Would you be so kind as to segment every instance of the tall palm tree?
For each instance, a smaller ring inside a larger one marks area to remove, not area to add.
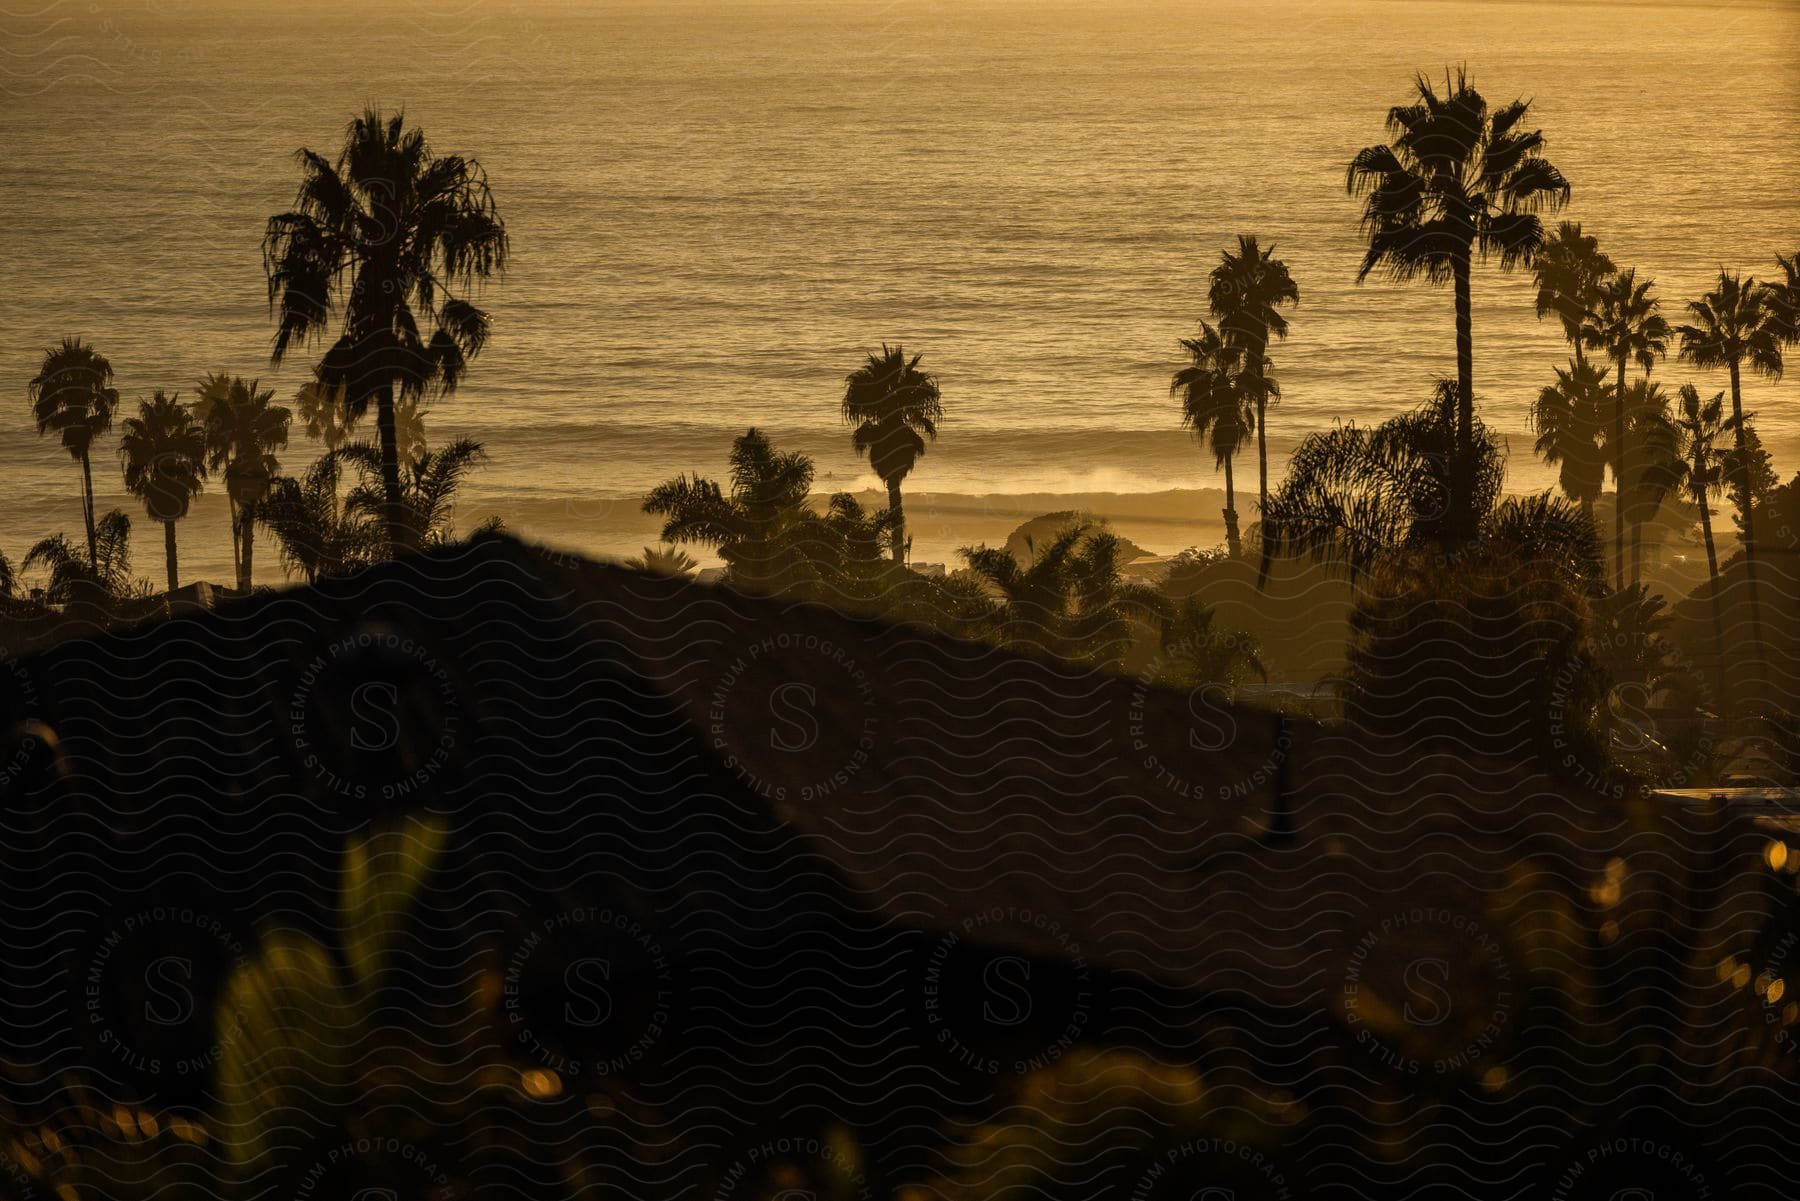
[[[1456,318],[1457,386],[1456,462],[1449,527],[1458,540],[1473,537],[1479,516],[1472,482],[1478,450],[1474,433],[1471,274],[1474,257],[1495,258],[1504,270],[1530,263],[1545,237],[1537,212],[1562,207],[1571,187],[1545,156],[1542,132],[1522,130],[1530,103],[1519,99],[1493,110],[1460,69],[1452,79],[1447,71],[1443,96],[1422,73],[1415,80],[1415,102],[1391,108],[1386,119],[1392,143],[1365,147],[1351,160],[1345,177],[1349,193],[1366,197],[1361,222],[1370,244],[1357,276],[1359,283],[1379,267],[1395,280],[1411,280],[1423,274],[1432,284],[1453,283]]]
[[[1627,365],[1633,361],[1648,375],[1658,358],[1666,354],[1671,328],[1657,311],[1661,303],[1651,295],[1654,280],[1637,281],[1634,268],[1612,275],[1600,288],[1586,335],[1590,346],[1603,351],[1616,370],[1616,388],[1610,444],[1619,450],[1612,455],[1616,496],[1614,523],[1615,587],[1624,588],[1626,571],[1624,475],[1630,471],[1630,446],[1627,440]]]
[[[1698,508],[1710,579],[1717,581],[1718,564],[1710,517],[1710,499],[1722,494],[1724,482],[1715,450],[1718,438],[1724,433],[1723,391],[1703,401],[1695,385],[1688,383],[1679,388],[1675,420],[1683,463],[1681,482],[1683,492]]]
[[[1621,506],[1626,512],[1631,538],[1631,586],[1639,585],[1642,575],[1642,527],[1657,515],[1664,501],[1678,490],[1682,469],[1680,438],[1668,397],[1660,385],[1645,378],[1633,382],[1626,394],[1626,466],[1615,465],[1615,474],[1624,480],[1620,495]]]
[[[209,470],[223,473],[232,517],[233,542],[238,588],[245,592],[252,586],[255,530],[258,505],[266,496],[281,467],[276,454],[287,446],[291,414],[286,407],[272,404],[273,390],[258,388],[259,381],[215,373],[200,381],[193,413],[204,431]]]
[[[1233,461],[1257,423],[1257,406],[1271,394],[1279,396],[1278,385],[1263,372],[1246,368],[1247,347],[1233,344],[1218,330],[1203,321],[1199,337],[1179,340],[1190,361],[1172,375],[1171,394],[1181,404],[1183,425],[1191,429],[1197,439],[1208,442],[1218,465],[1225,473],[1225,506],[1223,511],[1229,552],[1234,557],[1242,552],[1235,496]]]
[[[1702,369],[1728,368],[1732,409],[1732,425],[1738,459],[1747,461],[1747,426],[1742,404],[1741,373],[1743,366],[1778,381],[1783,369],[1777,314],[1771,312],[1768,289],[1758,287],[1754,279],[1720,269],[1714,289],[1686,306],[1690,321],[1675,328],[1681,339],[1680,358]],[[1747,601],[1753,649],[1750,657],[1759,680],[1763,679],[1763,645],[1761,631],[1754,504],[1747,471],[1738,480],[1738,503],[1743,529]]]
[[[138,415],[123,422],[120,455],[126,489],[143,502],[148,518],[163,523],[168,591],[173,594],[179,587],[175,522],[187,516],[192,499],[203,489],[206,472],[206,438],[202,427],[176,397],[157,390],[150,400],[140,402]]]
[[[28,392],[39,436],[55,431],[67,452],[81,466],[83,511],[90,570],[99,571],[97,533],[90,456],[94,441],[109,429],[120,395],[112,385],[113,369],[107,358],[78,338],[64,338],[59,346],[46,349],[38,374],[28,382]]]
[[[1606,377],[1603,369],[1578,357],[1572,359],[1567,370],[1556,368],[1556,382],[1542,388],[1530,416],[1538,435],[1534,448],[1549,466],[1560,466],[1559,483],[1566,497],[1579,504],[1590,520],[1603,484],[1606,460]]]
[[[1255,235],[1238,235],[1238,252],[1224,251],[1209,277],[1208,305],[1226,339],[1243,349],[1245,369],[1255,377],[1254,393],[1259,475],[1259,515],[1268,502],[1266,421],[1267,399],[1279,393],[1266,385],[1267,351],[1270,336],[1285,340],[1289,326],[1279,307],[1299,303],[1299,293],[1284,261],[1273,257],[1273,246],[1261,248]]]
[[[888,511],[892,516],[891,553],[894,563],[904,562],[906,546],[901,484],[925,452],[927,440],[934,440],[943,412],[937,379],[919,368],[921,354],[907,358],[900,344],[890,348],[884,343],[880,354],[869,353],[865,363],[847,376],[840,412],[845,423],[853,427],[853,448],[868,459],[872,469],[888,490]]]
[[[508,237],[481,165],[457,155],[434,155],[420,131],[406,129],[401,113],[386,116],[371,108],[352,121],[336,163],[306,148],[297,153],[302,179],[293,209],[270,218],[263,243],[270,302],[279,317],[271,359],[278,365],[296,338],[303,344],[324,333],[341,309],[336,336],[316,369],[321,385],[341,390],[348,423],[375,405],[390,549],[396,554],[407,546],[396,421],[399,400],[452,393],[489,336],[489,315],[468,297],[478,283],[505,270]]]
[[[1584,364],[1592,313],[1601,287],[1617,270],[1613,262],[1600,248],[1597,237],[1583,233],[1580,223],[1564,221],[1544,241],[1532,263],[1536,286],[1536,314],[1540,320],[1551,314],[1556,316],[1579,364]]]

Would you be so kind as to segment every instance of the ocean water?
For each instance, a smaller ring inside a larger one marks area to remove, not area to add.
[[[297,146],[332,152],[363,102],[404,106],[439,150],[476,155],[489,170],[513,237],[513,269],[487,292],[495,337],[459,394],[432,412],[433,436],[478,435],[493,455],[468,502],[594,551],[620,548],[619,504],[677,471],[720,472],[730,439],[752,422],[818,459],[823,487],[872,486],[836,416],[841,381],[866,349],[899,340],[940,375],[948,418],[908,487],[927,492],[1156,491],[1220,483],[1166,395],[1176,344],[1202,313],[1206,270],[1238,231],[1255,231],[1289,263],[1303,297],[1275,357],[1285,396],[1271,418],[1272,469],[1306,432],[1411,408],[1454,363],[1449,290],[1353,279],[1361,247],[1343,169],[1418,71],[1464,62],[1492,101],[1526,95],[1575,194],[1568,210],[1677,308],[1723,264],[1761,273],[1800,244],[1800,4],[1678,4],[1180,0],[824,0],[820,2],[479,0],[223,4],[212,0],[15,0],[0,9],[0,550],[16,559],[36,537],[79,528],[78,470],[31,427],[25,387],[46,344],[80,333],[109,354],[128,400],[220,370],[264,377],[286,399],[304,376],[299,361],[273,371],[260,241],[265,219],[292,200]],[[1546,487],[1525,421],[1529,400],[1565,356],[1557,330],[1534,319],[1529,280],[1485,267],[1475,277],[1476,381],[1486,416],[1511,442],[1510,488]],[[1800,367],[1779,387],[1753,380],[1747,399],[1784,475],[1800,467]],[[228,574],[223,502],[211,495],[182,529],[185,576]],[[96,470],[102,505],[125,504],[109,442]],[[137,569],[160,579],[160,540],[145,527]],[[297,471],[315,452],[298,437],[285,460]],[[1693,373],[1671,363],[1661,376],[1672,387]],[[258,578],[281,578],[265,545]]]

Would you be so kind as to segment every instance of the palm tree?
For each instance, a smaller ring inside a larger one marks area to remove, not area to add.
[[[887,485],[888,510],[893,519],[891,555],[895,564],[904,562],[906,546],[901,484],[925,452],[927,440],[934,440],[943,412],[938,383],[934,377],[919,369],[920,354],[908,359],[900,345],[889,348],[884,342],[881,354],[870,353],[865,363],[847,376],[841,408],[843,422],[854,427],[853,446],[858,454],[867,457],[874,472]]]
[[[824,517],[808,505],[815,466],[806,454],[779,452],[764,434],[753,428],[735,440],[729,458],[730,472],[728,489],[702,476],[681,476],[654,487],[644,498],[643,511],[665,517],[660,537],[670,544],[711,546],[726,563],[731,581],[748,589],[774,593],[830,586],[838,600],[844,590],[867,582],[854,577],[873,575],[883,542],[891,546],[893,514],[885,509],[869,515],[848,493],[831,496]]]
[[[400,400],[452,393],[489,337],[489,315],[467,297],[478,283],[505,270],[508,238],[481,165],[457,155],[435,156],[419,131],[406,129],[400,112],[387,117],[371,108],[352,121],[336,164],[307,148],[297,152],[302,178],[294,208],[269,219],[263,245],[270,303],[279,316],[271,360],[278,365],[296,338],[304,344],[333,324],[334,307],[343,311],[336,339],[326,350],[316,372],[322,386],[341,391],[346,422],[353,422],[375,404],[388,536],[394,554],[405,548],[408,528],[403,506],[396,408]]]
[[[1767,292],[1766,302],[1769,310],[1769,319],[1781,343],[1788,345],[1800,345],[1800,251],[1796,251],[1792,256],[1776,255],[1776,264],[1786,278],[1768,281],[1764,286]]]
[[[76,547],[61,533],[42,539],[30,548],[22,563],[23,570],[45,567],[49,572],[45,600],[51,604],[114,599],[131,592],[129,539],[130,519],[124,512],[115,508],[95,521],[95,554],[92,561],[84,561]]]
[[[1216,463],[1225,472],[1225,506],[1223,511],[1229,552],[1234,557],[1242,552],[1235,501],[1233,461],[1257,422],[1257,406],[1271,393],[1279,395],[1278,385],[1261,371],[1252,372],[1245,367],[1246,347],[1231,344],[1216,328],[1202,322],[1199,337],[1179,340],[1190,361],[1173,374],[1170,391],[1181,403],[1183,425],[1191,429],[1198,440],[1209,441]]]
[[[1657,311],[1661,303],[1651,295],[1654,280],[1637,281],[1634,268],[1611,276],[1600,288],[1586,336],[1590,345],[1603,351],[1616,370],[1616,391],[1610,444],[1623,452],[1612,455],[1616,497],[1614,521],[1615,587],[1625,587],[1625,499],[1621,473],[1629,473],[1630,448],[1626,435],[1626,368],[1633,360],[1648,376],[1657,358],[1666,354],[1670,327]]]
[[[1549,466],[1560,466],[1559,483],[1566,497],[1579,504],[1590,520],[1603,483],[1606,460],[1604,445],[1606,441],[1604,411],[1607,390],[1604,370],[1578,356],[1571,361],[1567,370],[1556,368],[1556,383],[1543,387],[1530,416],[1538,435],[1534,448]]]
[[[113,369],[108,359],[78,338],[64,338],[60,346],[46,349],[39,372],[27,384],[39,436],[55,431],[71,457],[82,466],[83,512],[90,570],[98,571],[97,535],[90,455],[94,441],[109,428],[120,396],[112,385]]]
[[[1441,97],[1423,74],[1415,79],[1416,101],[1390,109],[1386,122],[1393,142],[1364,148],[1350,162],[1346,178],[1348,192],[1366,197],[1361,223],[1370,244],[1357,276],[1359,282],[1380,267],[1394,280],[1410,280],[1422,274],[1433,284],[1453,283],[1456,315],[1457,387],[1456,459],[1461,466],[1455,477],[1449,526],[1458,540],[1472,537],[1479,516],[1471,482],[1477,449],[1474,431],[1471,284],[1473,257],[1497,258],[1503,270],[1531,261],[1545,238],[1537,211],[1558,208],[1569,199],[1570,185],[1544,156],[1542,132],[1520,130],[1530,104],[1520,99],[1492,111],[1459,69]]]
[[[1272,499],[1265,523],[1264,579],[1274,553],[1298,554],[1343,569],[1355,582],[1396,550],[1437,546],[1464,541],[1450,502],[1460,495],[1474,502],[1478,528],[1499,500],[1505,464],[1499,440],[1477,417],[1474,429],[1476,452],[1472,464],[1457,466],[1457,384],[1443,379],[1430,403],[1371,428],[1349,423],[1305,438],[1291,457],[1287,477]]]
[[[359,514],[348,512],[339,494],[344,455],[329,451],[312,464],[302,478],[282,476],[273,479],[266,498],[256,508],[257,519],[275,536],[286,572],[299,574],[310,584],[322,577],[348,573],[378,556],[383,542],[380,531]]]
[[[1592,235],[1584,235],[1580,223],[1562,221],[1555,232],[1545,239],[1532,264],[1536,286],[1536,313],[1539,319],[1555,313],[1561,325],[1566,339],[1572,346],[1577,364],[1585,364],[1585,350],[1589,342],[1587,334],[1600,288],[1617,271],[1613,261],[1599,249],[1598,239]]]
[[[1723,490],[1724,482],[1715,451],[1717,439],[1724,431],[1722,391],[1704,402],[1694,384],[1681,385],[1678,394],[1678,409],[1675,420],[1680,440],[1680,451],[1684,465],[1681,478],[1682,489],[1693,501],[1698,509],[1709,570],[1709,578],[1716,582],[1718,575],[1718,563],[1710,518],[1710,498],[1719,496]]]
[[[1640,584],[1642,571],[1642,528],[1657,515],[1667,497],[1677,492],[1683,467],[1679,432],[1667,396],[1660,385],[1645,378],[1634,382],[1626,392],[1627,436],[1624,448],[1629,466],[1614,465],[1615,475],[1625,481],[1620,491],[1620,504],[1627,513],[1631,534],[1631,586]]]
[[[163,523],[168,591],[173,594],[179,587],[175,523],[187,515],[192,499],[203,489],[206,470],[206,441],[204,431],[187,408],[174,397],[158,390],[150,400],[140,402],[138,415],[123,422],[120,452],[126,489],[143,502],[148,518]]]
[[[469,474],[486,462],[487,456],[482,443],[466,437],[438,450],[424,450],[417,459],[407,463],[402,486],[402,513],[408,545],[416,547],[436,547],[456,541],[454,522],[456,494]],[[345,502],[346,512],[361,515],[377,528],[390,511],[382,484],[384,467],[381,451],[367,443],[354,443],[338,452],[364,472],[366,482],[351,491]],[[493,522],[485,528],[498,528]]]
[[[670,546],[649,547],[645,546],[642,554],[624,560],[624,566],[637,570],[655,574],[682,577],[690,576],[700,564],[682,548]]]
[[[255,525],[258,507],[281,470],[276,453],[287,446],[291,414],[286,407],[271,404],[273,391],[258,388],[259,381],[215,373],[200,381],[193,413],[204,431],[210,471],[223,473],[231,509],[234,556],[239,591],[247,591],[252,586]]]
[[[1783,369],[1777,314],[1771,313],[1768,290],[1758,287],[1754,279],[1720,269],[1714,289],[1686,306],[1691,321],[1675,328],[1681,339],[1680,358],[1702,369],[1728,368],[1729,374],[1733,429],[1738,460],[1748,460],[1746,416],[1742,407],[1741,370],[1746,363],[1755,371],[1778,381]],[[1757,579],[1757,550],[1754,514],[1748,471],[1735,481],[1743,530],[1747,603],[1750,620],[1753,651],[1751,655],[1759,680],[1763,678],[1763,654]]]
[[[1023,564],[1006,548],[982,546],[961,548],[966,564],[1000,598],[992,615],[997,640],[1004,646],[1035,650],[1094,665],[1116,667],[1123,661],[1136,627],[1166,623],[1170,616],[1167,600],[1155,588],[1123,581],[1119,568],[1120,541],[1115,534],[1078,521],[1063,529],[1041,550],[1033,546],[1031,563]]]
[[[1209,306],[1227,340],[1242,349],[1245,368],[1254,378],[1255,416],[1259,472],[1259,515],[1268,502],[1266,411],[1268,399],[1280,393],[1266,382],[1267,350],[1270,336],[1285,340],[1289,325],[1279,311],[1280,306],[1299,303],[1299,292],[1284,262],[1273,257],[1273,246],[1262,250],[1255,235],[1239,235],[1237,253],[1225,250],[1209,277]]]

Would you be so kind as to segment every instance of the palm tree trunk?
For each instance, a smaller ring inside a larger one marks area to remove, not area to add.
[[[245,502],[240,509],[240,517],[242,550],[239,566],[239,590],[247,594],[252,586],[254,539],[254,502]]]
[[[1710,519],[1710,511],[1705,487],[1696,488],[1696,501],[1699,509],[1705,547],[1709,569],[1709,577],[1716,587],[1718,576],[1718,566],[1715,546]],[[1695,467],[1696,477],[1703,477],[1705,470],[1704,459],[1697,459]]]
[[[167,571],[168,592],[172,594],[178,590],[179,586],[178,578],[177,545],[174,519],[164,520],[165,540],[165,552]]]
[[[1751,480],[1746,450],[1746,432],[1741,406],[1740,363],[1735,358],[1729,363],[1737,456],[1741,472],[1739,503],[1743,519],[1743,529],[1747,598],[1751,631],[1751,659],[1759,698],[1766,691],[1765,650],[1762,638],[1759,607],[1754,507],[1750,489]]]
[[[97,545],[92,478],[89,454],[84,451],[80,456],[83,478],[83,510],[90,569],[97,573]]]
[[[395,408],[394,385],[390,382],[382,386],[377,397],[377,415],[382,473],[390,554],[397,557],[406,549],[409,541],[400,482]]]
[[[1705,486],[1695,488],[1695,498],[1700,511],[1700,518],[1709,569],[1709,589],[1715,628],[1715,647],[1717,662],[1715,685],[1717,691],[1716,702],[1722,714],[1726,709],[1728,685],[1725,663],[1724,623],[1719,584],[1717,559],[1710,519],[1710,512]],[[1705,458],[1697,455],[1695,463],[1695,478],[1704,478]]]
[[[230,578],[243,582],[243,536],[238,530],[238,499],[234,497],[225,497],[225,505],[230,512]]]
[[[1625,381],[1626,359],[1621,355],[1617,360],[1617,380],[1613,429],[1613,457],[1615,488],[1614,542],[1615,564],[1615,586],[1622,590],[1625,583],[1625,436],[1624,429]]]
[[[1257,429],[1259,468],[1259,494],[1258,515],[1259,523],[1266,511],[1268,495],[1268,476],[1265,428],[1266,424],[1266,399],[1262,395],[1262,369],[1259,365],[1257,369],[1258,384],[1257,419]]]
[[[1241,552],[1241,546],[1238,523],[1238,517],[1235,507],[1235,492],[1232,461],[1232,456],[1227,455],[1224,464],[1226,500],[1223,516],[1225,523],[1228,552],[1235,559]]]
[[[1473,420],[1472,315],[1470,246],[1461,246],[1455,254],[1452,262],[1455,298],[1458,394],[1457,401],[1456,454],[1458,461],[1452,484],[1452,527],[1458,541],[1473,539],[1477,522],[1473,507],[1472,481],[1474,461],[1472,424]]]
[[[891,535],[891,555],[894,563],[903,564],[905,560],[905,531],[900,478],[896,476],[886,481],[888,492],[888,507],[894,518],[894,525]]]
[[[1645,521],[1634,515],[1631,525],[1631,569],[1630,582],[1635,587],[1642,582],[1642,532]]]

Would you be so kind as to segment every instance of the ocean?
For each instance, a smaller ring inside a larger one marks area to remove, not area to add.
[[[78,333],[108,354],[127,402],[219,370],[263,378],[287,401],[305,374],[302,357],[273,371],[260,240],[266,219],[293,200],[298,146],[335,153],[345,124],[365,102],[404,107],[437,149],[482,160],[513,236],[513,269],[485,292],[495,335],[461,390],[430,414],[432,440],[478,436],[493,460],[468,488],[464,510],[590,552],[630,551],[645,540],[631,500],[676,472],[721,473],[731,438],[753,423],[818,460],[821,489],[873,487],[836,415],[843,377],[869,348],[900,341],[940,377],[948,417],[907,488],[923,493],[1159,493],[1221,484],[1166,393],[1177,344],[1203,314],[1206,271],[1240,230],[1274,243],[1303,293],[1288,340],[1273,351],[1285,397],[1270,416],[1273,471],[1300,437],[1342,421],[1373,422],[1418,404],[1455,362],[1449,289],[1354,279],[1362,248],[1343,172],[1418,72],[1464,63],[1492,102],[1525,95],[1574,191],[1568,210],[1623,264],[1655,278],[1670,316],[1723,265],[1766,275],[1774,254],[1800,251],[1800,5],[1442,2],[1191,3],[1178,0],[885,0],[881,2],[450,0],[306,4],[53,0],[0,12],[0,550],[16,561],[39,536],[79,532],[78,469],[31,425],[25,390],[46,345]],[[1558,328],[1535,320],[1529,277],[1485,266],[1475,274],[1475,377],[1484,415],[1509,439],[1509,489],[1537,490],[1553,477],[1532,455],[1527,405],[1565,357]],[[1781,386],[1752,379],[1745,399],[1784,476],[1800,467],[1800,364]],[[216,486],[181,530],[184,578],[229,576],[226,522]],[[115,434],[95,462],[101,506],[127,505],[114,458]],[[161,579],[161,537],[140,520],[136,571]],[[1168,533],[1164,551],[1195,541],[1217,508]],[[317,453],[298,430],[283,462],[296,473]],[[266,535],[259,550],[259,582],[282,578]],[[1670,389],[1695,373],[1673,362],[1658,371]],[[1240,460],[1239,485],[1254,488],[1254,455]]]

